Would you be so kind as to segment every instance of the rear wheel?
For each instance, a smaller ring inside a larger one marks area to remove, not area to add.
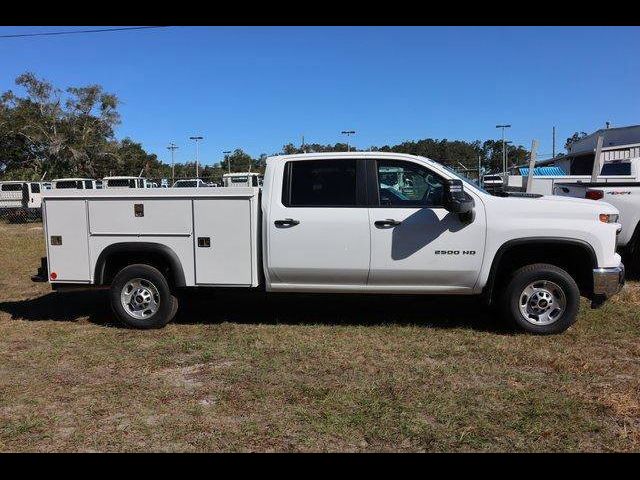
[[[172,293],[166,279],[159,270],[151,266],[142,264],[135,264],[123,268],[115,277],[111,285],[110,294],[111,306],[118,319],[127,326],[140,329],[161,328],[174,318],[177,309],[177,299]]]
[[[580,293],[576,281],[564,270],[551,264],[533,264],[521,268],[515,271],[508,282],[501,301],[503,316],[516,327],[531,333],[542,334],[551,334],[563,332],[575,322],[579,308]]]

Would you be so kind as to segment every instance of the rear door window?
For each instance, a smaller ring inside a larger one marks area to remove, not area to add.
[[[299,161],[288,162],[285,166],[285,175],[283,193],[283,205],[293,207],[344,207],[357,206],[357,189],[356,160],[346,159],[336,160]]]

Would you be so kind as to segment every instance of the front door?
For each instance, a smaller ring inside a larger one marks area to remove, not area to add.
[[[370,161],[369,167],[375,171],[368,176],[374,195],[370,195],[371,268],[368,285],[377,287],[406,288],[429,291],[448,290],[465,290],[474,287],[482,262],[485,239],[485,222],[484,209],[476,197],[475,219],[470,223],[465,223],[455,214],[448,212],[443,206],[443,178],[425,166],[415,162],[390,160]]]
[[[283,175],[276,175],[276,178],[283,178],[282,184],[274,185],[266,227],[268,236],[267,265],[270,282],[272,289],[307,290],[348,290],[366,285],[369,268],[370,247],[368,210],[364,193],[364,164],[362,160],[348,159],[324,159],[320,160],[294,160],[276,167],[284,169]]]

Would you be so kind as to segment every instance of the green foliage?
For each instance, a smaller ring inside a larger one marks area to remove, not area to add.
[[[147,154],[141,145],[127,138],[121,141],[114,139],[114,128],[121,120],[117,110],[119,103],[117,96],[106,92],[98,85],[67,88],[64,92],[31,73],[24,73],[17,78],[15,83],[25,94],[21,96],[10,90],[0,95],[0,174],[5,178],[38,179],[46,174],[48,178],[75,176],[99,178],[111,174],[136,174],[141,170],[148,174],[163,171],[162,165],[155,156]]]
[[[70,87],[63,91],[28,72],[19,76],[15,82],[22,92],[22,96],[10,90],[0,95],[0,178],[37,180],[44,175],[49,178],[73,176],[99,178],[110,175],[141,175],[151,178],[172,178],[171,166],[158,160],[157,155],[147,153],[141,144],[129,138],[116,140],[113,129],[120,123],[119,100],[116,95],[104,91],[100,85]],[[466,141],[427,138],[415,141],[405,141],[396,145],[371,146],[368,150],[405,153],[424,156],[456,168],[463,166],[471,170],[477,169],[479,158],[485,170],[491,171],[502,170],[502,144],[500,140]],[[220,183],[223,173],[249,171],[264,172],[267,154],[254,158],[238,147],[218,165],[200,165],[200,176]],[[288,154],[320,152],[345,152],[348,148],[347,143],[323,144],[314,143],[298,146],[288,143],[277,154]],[[508,165],[523,164],[529,152],[521,146],[507,145]],[[175,178],[192,178],[196,176],[195,162],[175,163]],[[577,132],[567,140],[567,145],[586,134]]]
[[[258,161],[254,159],[248,154],[241,149],[236,149],[230,154],[225,155],[224,159],[220,164],[221,169],[225,172],[228,172],[230,167],[231,172],[235,172],[258,171]]]
[[[373,146],[366,150],[375,151],[403,153],[427,157],[431,159],[457,168],[463,165],[469,169],[477,169],[479,156],[484,168],[490,170],[502,170],[502,144],[500,140],[489,140],[482,142],[478,140],[471,142],[444,139],[440,140],[430,138],[416,141],[406,141],[396,145],[385,145],[381,147]],[[336,152],[347,151],[347,143],[337,143],[333,145],[308,144],[298,147],[290,143],[283,146],[281,154],[288,154],[320,152]],[[507,145],[508,165],[522,164],[528,155],[528,151],[522,146]]]
[[[572,136],[567,138],[564,146],[567,151],[572,144],[587,136],[587,132],[574,132]]]

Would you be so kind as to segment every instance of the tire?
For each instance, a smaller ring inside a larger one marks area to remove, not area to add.
[[[119,321],[127,327],[139,329],[146,329],[161,328],[174,318],[178,305],[177,298],[173,295],[166,279],[162,273],[154,267],[143,264],[135,264],[123,268],[115,277],[110,288],[110,298],[112,309]]]
[[[640,268],[640,222],[636,227],[628,243],[624,249],[622,249],[622,253],[624,258],[625,267],[626,266],[630,267],[630,270],[637,272]]]
[[[575,322],[579,308],[580,294],[579,289],[575,281],[566,271],[553,265],[540,263],[529,265],[516,270],[508,281],[500,302],[503,317],[514,326],[519,329],[534,334],[557,334],[565,331]]]

